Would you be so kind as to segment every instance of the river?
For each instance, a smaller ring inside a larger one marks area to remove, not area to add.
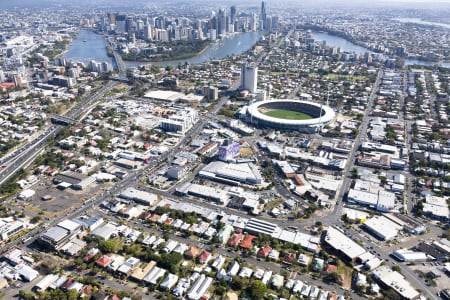
[[[419,18],[396,18],[392,20],[398,21],[402,23],[411,23],[423,25],[436,26],[444,27],[445,28],[450,29],[450,24],[449,24],[434,22],[425,21]]]
[[[112,63],[112,58],[107,56],[106,47],[106,42],[103,37],[89,30],[80,30],[78,34],[74,39],[67,52],[63,56],[65,59],[73,61],[77,61],[86,63],[92,60],[100,62],[107,62]]]
[[[152,63],[161,66],[184,64],[186,62],[190,64],[198,64],[213,59],[221,59],[231,55],[238,55],[250,49],[262,36],[262,32],[248,32],[246,33],[237,33],[220,40],[218,40],[197,56],[187,59],[157,62]],[[91,60],[112,62],[111,58],[107,56],[106,49],[106,42],[103,37],[89,30],[81,30],[63,57],[69,60],[87,62]],[[326,41],[326,44],[333,47],[339,47],[344,51],[353,52],[360,54],[371,51],[363,47],[354,44],[346,39],[336,36],[321,32],[313,32],[314,39],[321,41]],[[405,59],[407,65],[419,65],[432,66],[438,64],[433,62],[428,62],[411,59]],[[151,63],[153,62],[134,62],[126,61],[127,67],[135,67],[139,65]],[[450,69],[450,63],[437,63],[442,66]]]
[[[343,38],[337,36],[322,32],[318,32],[314,31],[312,34],[315,40],[321,41],[325,41],[328,46],[336,47],[340,47],[343,51],[352,52],[359,54],[362,54],[368,52],[373,53],[369,49],[356,45],[349,41]],[[415,59],[405,59],[405,63],[408,65],[414,65],[431,66],[438,65],[446,68],[450,68],[450,63],[442,62],[431,62],[423,61]]]
[[[247,32],[245,33],[237,33],[216,41],[207,48],[200,54],[194,57],[186,59],[166,61],[156,62],[141,62],[125,61],[127,67],[136,67],[140,65],[152,63],[153,64],[163,66],[171,65],[176,66],[179,64],[183,64],[186,62],[190,64],[197,64],[214,59],[221,59],[231,55],[239,55],[251,48],[263,36],[262,32]]]
[[[341,48],[341,50],[348,52],[353,52],[357,54],[363,54],[367,52],[373,52],[363,47],[356,45],[349,41],[343,38],[333,35],[331,35],[325,32],[319,32],[313,31],[312,34],[314,39],[318,41],[325,41],[328,46]]]

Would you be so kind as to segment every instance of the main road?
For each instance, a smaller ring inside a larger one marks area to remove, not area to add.
[[[352,147],[349,157],[348,157],[346,166],[343,171],[342,175],[343,177],[343,182],[339,191],[335,198],[336,202],[334,210],[330,218],[328,218],[326,223],[334,224],[338,222],[342,212],[344,195],[349,190],[350,186],[352,180],[351,171],[355,164],[356,155],[359,148],[366,137],[370,114],[371,114],[375,98],[378,91],[382,76],[383,76],[383,71],[381,68],[378,73],[370,95],[367,103],[367,107],[361,124],[359,130]]]

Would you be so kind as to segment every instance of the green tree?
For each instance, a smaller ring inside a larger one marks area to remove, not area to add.
[[[104,253],[115,253],[120,250],[122,249],[122,241],[118,238],[114,238],[116,239],[103,240],[99,240],[98,245],[100,250]]]
[[[359,176],[358,170],[356,167],[352,169],[352,177],[353,179],[357,179]]]
[[[166,253],[161,255],[160,259],[158,261],[158,266],[165,269],[172,273],[177,273],[179,270],[179,263],[183,260],[183,256],[181,254],[177,253]]]
[[[251,299],[263,299],[266,292],[267,291],[267,287],[262,281],[258,280],[254,280],[251,284],[248,290],[249,294],[250,292]]]
[[[34,294],[30,292],[26,292],[26,291],[21,290],[20,289],[19,294],[20,299],[27,300],[34,300],[35,298]]]

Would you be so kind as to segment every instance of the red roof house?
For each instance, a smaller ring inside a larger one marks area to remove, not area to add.
[[[101,256],[95,263],[100,267],[106,268],[111,262],[112,260],[109,256],[105,255]]]
[[[264,247],[259,249],[258,254],[257,252],[257,257],[259,257],[266,258],[271,250],[272,250],[271,246],[267,245]]]
[[[197,258],[198,263],[202,264],[206,264],[209,260],[211,257],[211,253],[205,250],[202,250],[202,251],[198,257]]]
[[[150,218],[150,221],[155,222],[157,222],[160,218],[161,216],[157,214],[153,214]]]
[[[235,235],[229,240],[228,244],[233,247],[234,247],[238,246],[240,242],[244,239],[245,236],[241,233]]]
[[[294,253],[286,253],[283,259],[283,263],[287,264],[292,265],[295,260],[296,256]]]
[[[242,248],[246,249],[250,249],[253,248],[253,240],[257,239],[257,237],[252,235],[247,235],[244,240],[243,240],[239,246]]]
[[[184,256],[189,259],[192,259],[197,256],[199,251],[196,247],[191,246],[184,252]]]

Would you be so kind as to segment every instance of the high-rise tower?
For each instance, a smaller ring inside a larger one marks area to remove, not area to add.
[[[235,6],[231,6],[230,10],[230,14],[231,22],[234,23],[236,19],[236,13],[237,11]]]
[[[258,67],[254,65],[250,65],[246,63],[245,62],[242,66],[241,73],[241,80],[240,85],[242,89],[246,89],[251,93],[256,93],[257,87],[257,83]]]
[[[266,21],[267,16],[266,11],[266,5],[264,0],[263,0],[261,5],[260,22],[260,28],[263,29],[264,29],[264,25]]]
[[[226,13],[225,9],[219,9],[218,18],[218,34],[221,35],[225,33],[226,33],[226,21],[227,23]]]

